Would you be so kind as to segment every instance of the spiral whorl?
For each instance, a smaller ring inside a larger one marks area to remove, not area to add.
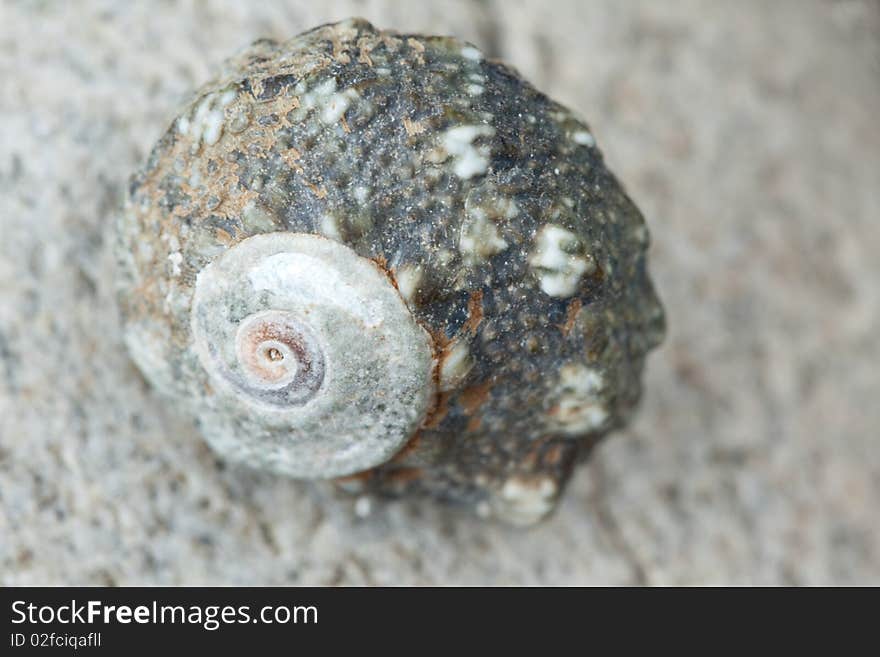
[[[361,257],[348,247],[319,236],[293,233],[272,233],[253,236],[236,244],[198,274],[193,302],[192,327],[199,362],[224,403],[242,408],[241,418],[266,420],[256,431],[236,432],[226,423],[208,423],[209,435],[247,460],[271,461],[267,465],[296,476],[335,476],[360,471],[384,462],[411,437],[426,414],[433,388],[431,380],[433,357],[429,335],[416,323],[393,284],[374,262]],[[267,438],[274,450],[248,450],[249,443],[266,445]]]

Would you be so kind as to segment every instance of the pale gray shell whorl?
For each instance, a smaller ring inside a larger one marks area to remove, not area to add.
[[[357,255],[348,247],[319,236],[291,233],[268,233],[250,237],[230,249],[198,273],[192,307],[192,330],[199,359],[211,376],[211,383],[224,390],[219,403],[245,406],[243,410],[272,425],[276,433],[286,432],[286,446],[259,460],[277,470],[298,477],[339,476],[365,470],[386,461],[410,438],[428,409],[432,393],[433,352],[428,334],[415,322],[395,287],[376,264]],[[228,448],[218,436],[229,435],[231,427],[217,427],[207,436],[222,449]],[[251,443],[247,436],[235,435],[236,443]],[[263,444],[256,440],[252,447],[259,451]]]

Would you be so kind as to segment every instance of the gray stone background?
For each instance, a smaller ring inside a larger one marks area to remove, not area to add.
[[[880,108],[880,6],[875,2],[436,1],[120,2],[3,2],[0,8],[0,584],[775,584],[880,583]],[[559,513],[530,532],[506,529],[422,501],[356,502],[330,490],[224,465],[211,454],[186,420],[173,416],[147,387],[124,353],[113,295],[112,221],[128,175],[142,161],[182,100],[222,59],[259,36],[285,38],[314,25],[353,14],[398,30],[456,34],[509,61],[540,88],[587,117],[609,162],[645,213],[653,235],[651,268],[669,315],[669,339],[649,360],[645,403],[630,429],[611,438],[575,476]]]

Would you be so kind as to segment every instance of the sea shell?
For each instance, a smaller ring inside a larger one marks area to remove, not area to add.
[[[601,436],[623,423],[637,403],[645,354],[662,340],[665,317],[646,271],[647,230],[640,214],[605,165],[588,125],[502,64],[487,60],[477,48],[452,38],[385,33],[358,19],[317,28],[283,43],[261,40],[230,61],[175,119],[133,181],[119,228],[119,292],[127,343],[136,363],[155,387],[194,417],[211,446],[227,458],[301,478],[338,478],[339,485],[364,492],[431,495],[516,524],[534,523],[554,509],[578,455],[585,456]]]

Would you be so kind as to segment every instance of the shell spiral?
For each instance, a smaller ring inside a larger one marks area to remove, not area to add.
[[[523,525],[541,518],[553,508],[575,463],[603,436],[626,421],[639,400],[645,355],[664,337],[664,315],[647,271],[648,234],[642,216],[604,162],[589,126],[508,68],[458,39],[381,31],[358,19],[316,28],[284,42],[260,40],[225,64],[176,117],[130,185],[126,209],[119,223],[120,299],[127,343],[134,360],[153,385],[192,416],[208,442],[223,457],[301,478],[346,478],[339,485],[392,494],[424,493]]]
[[[195,349],[203,367],[227,404],[243,406],[242,411],[272,426],[273,433],[282,438],[267,464],[274,469],[299,477],[338,476],[364,470],[386,461],[409,439],[426,413],[432,394],[433,353],[428,333],[416,323],[393,284],[375,263],[359,256],[348,247],[319,236],[294,233],[267,233],[250,237],[232,247],[197,274],[191,316]],[[222,451],[247,449],[249,442],[229,426],[214,426],[207,435]],[[247,460],[266,461],[263,438],[252,444],[255,454],[245,454]],[[234,436],[235,445],[230,445],[217,436]]]

